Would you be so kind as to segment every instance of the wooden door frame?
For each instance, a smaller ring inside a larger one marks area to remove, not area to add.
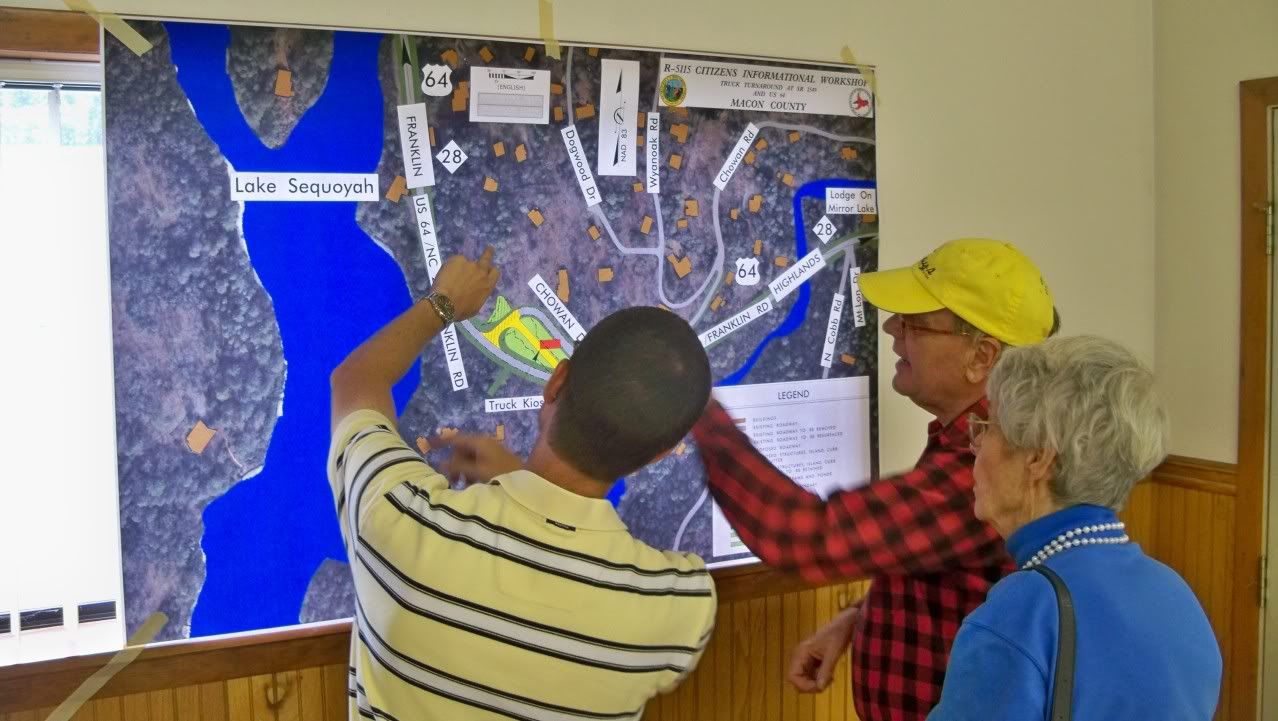
[[[1232,638],[1229,679],[1233,707],[1229,718],[1238,720],[1255,719],[1258,711],[1261,631],[1260,583],[1263,573],[1267,436],[1270,309],[1269,305],[1270,263],[1266,247],[1267,208],[1269,201],[1269,108],[1278,105],[1278,77],[1240,82],[1241,268],[1237,492],[1235,527]]]
[[[99,42],[99,28],[97,22],[87,15],[76,12],[41,10],[7,7],[0,7],[0,58],[6,58],[92,62],[100,61]]]

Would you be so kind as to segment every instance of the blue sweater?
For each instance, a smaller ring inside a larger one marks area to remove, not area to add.
[[[1167,566],[1145,555],[1136,544],[1081,546],[1057,553],[1044,563],[1063,579],[1074,600],[1077,632],[1073,719],[1080,721],[1210,721],[1218,703],[1222,671],[1221,653],[1204,612],[1187,584]],[[1050,581],[1035,571],[1014,572],[992,587],[986,601],[965,619],[954,641],[939,706],[928,716],[929,721],[1001,721],[1046,719],[1053,683],[1059,626],[1057,601]],[[1117,521],[1113,510],[1080,504],[1030,522],[1006,541],[1018,567],[1060,534],[1076,527]]]

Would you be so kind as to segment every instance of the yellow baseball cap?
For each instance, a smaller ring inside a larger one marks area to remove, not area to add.
[[[1051,293],[1036,266],[1012,244],[992,239],[966,238],[946,242],[913,266],[861,274],[858,283],[864,298],[878,308],[892,313],[909,314],[926,313],[946,308],[976,328],[1012,346],[1035,344],[1047,338],[1053,325],[1054,303]]]

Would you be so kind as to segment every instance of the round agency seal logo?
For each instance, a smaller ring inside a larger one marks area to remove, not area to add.
[[[659,88],[661,99],[666,105],[673,106],[678,106],[686,100],[687,92],[687,86],[685,81],[680,75],[674,74],[665,76],[661,81]]]
[[[872,97],[868,90],[863,88],[859,88],[852,91],[849,96],[849,106],[854,116],[859,117],[867,117],[871,114],[873,107]]]

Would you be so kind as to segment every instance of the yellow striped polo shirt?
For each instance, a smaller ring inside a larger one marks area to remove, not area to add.
[[[349,677],[350,717],[395,721],[487,719],[566,720],[640,720],[647,699],[673,688],[694,668],[712,632],[716,602],[712,579],[696,555],[656,551],[631,536],[609,502],[573,494],[523,469],[458,491],[401,440],[393,421],[374,411],[360,410],[343,419],[334,435],[329,460],[329,475],[357,594]]]

